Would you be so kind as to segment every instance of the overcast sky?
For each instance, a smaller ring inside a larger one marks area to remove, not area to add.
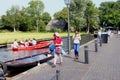
[[[0,0],[0,16],[5,14],[7,10],[9,10],[13,5],[16,6],[14,5],[19,5],[20,9],[22,6],[27,7],[28,6],[28,2],[32,1],[30,0]],[[54,13],[63,9],[63,7],[65,7],[66,6],[64,2],[64,0],[42,0],[45,6],[45,10],[43,11],[49,12],[52,17]],[[93,0],[93,3],[98,7],[101,2],[108,1],[118,1],[116,0]]]

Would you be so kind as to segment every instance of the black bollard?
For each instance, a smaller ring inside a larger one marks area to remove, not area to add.
[[[98,52],[98,47],[97,40],[95,40],[95,52]]]
[[[102,47],[102,40],[100,38],[100,47]]]
[[[89,63],[88,52],[88,46],[84,46],[84,56],[85,62],[83,63],[88,64]]]
[[[56,70],[56,80],[60,80],[60,70]]]

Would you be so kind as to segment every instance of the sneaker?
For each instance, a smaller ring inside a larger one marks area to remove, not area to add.
[[[79,57],[79,56],[77,56],[76,58],[78,61]]]
[[[79,58],[77,57],[73,60],[75,61],[79,61]]]
[[[57,65],[53,64],[52,67],[55,68],[56,66]]]
[[[62,66],[62,62],[61,62],[58,64]]]

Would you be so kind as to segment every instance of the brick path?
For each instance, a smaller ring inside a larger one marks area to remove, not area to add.
[[[52,60],[44,64],[42,64],[31,69],[27,71],[13,77],[8,80],[56,80],[56,70],[60,70],[60,80],[120,80],[120,47],[120,38],[116,37],[118,36],[113,36],[109,42],[110,43],[104,44],[103,43],[102,47],[98,46],[98,52],[95,52],[94,41],[92,41],[86,44],[89,48],[89,64],[84,64],[84,45],[81,47],[80,52],[80,58],[78,62],[74,61],[73,51],[72,53],[68,55],[63,57],[64,61],[63,60],[63,65],[61,66],[58,64],[56,68],[52,68],[51,66]]]

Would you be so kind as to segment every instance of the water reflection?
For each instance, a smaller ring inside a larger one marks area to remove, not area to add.
[[[49,52],[49,49],[47,48],[42,49],[30,50],[25,50],[17,51],[7,50],[7,48],[0,48],[0,61],[6,62],[5,61],[13,60],[26,57],[31,57],[35,55],[44,53]]]
[[[14,59],[23,58],[23,57],[32,56],[37,54],[46,53],[44,52],[49,52],[49,49],[47,48],[43,49],[29,50],[13,51],[11,49],[7,48],[0,48],[0,61],[4,61],[2,62]],[[81,41],[81,45],[93,39],[94,37],[90,35],[81,35],[82,39]],[[66,51],[68,51],[68,38],[66,37],[64,38],[63,39],[63,49]],[[71,38],[70,42],[71,40],[71,49],[73,49],[73,46],[72,37],[69,38]]]
[[[17,51],[13,51],[9,48],[0,48],[0,61],[4,61],[3,62],[11,60],[15,60],[20,58],[31,57],[35,55],[44,53],[49,52],[49,49],[47,48],[42,49],[30,50],[23,50]],[[66,52],[68,49],[68,45],[67,41],[68,43],[68,38],[63,38],[63,42],[64,46],[63,44],[63,48]]]

